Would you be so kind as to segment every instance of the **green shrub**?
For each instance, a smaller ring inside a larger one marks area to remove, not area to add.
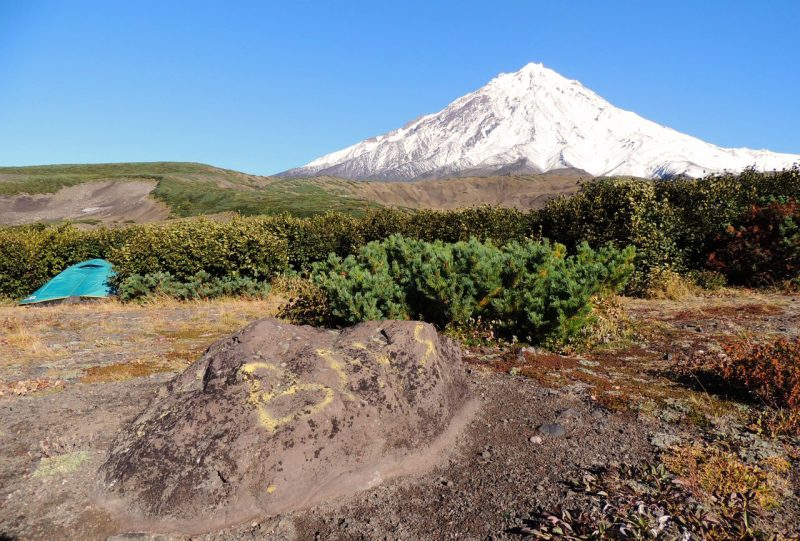
[[[216,278],[239,276],[261,281],[269,279],[286,268],[287,256],[286,240],[278,237],[260,227],[258,221],[238,218],[226,223],[210,221],[202,218],[156,225],[80,230],[69,224],[50,226],[41,225],[0,228],[0,296],[19,298],[33,291],[68,266],[90,258],[106,258],[113,264],[119,281],[131,276],[162,272],[168,272],[179,281],[188,282],[201,270]]]
[[[715,238],[729,225],[737,223],[748,214],[752,205],[760,205],[765,201],[775,199],[789,199],[800,200],[800,168],[796,165],[791,169],[772,172],[760,172],[750,169],[738,174],[727,174],[711,175],[701,179],[691,179],[685,178],[657,183],[657,190],[669,203],[678,218],[678,225],[672,233],[674,240],[681,248],[685,262],[690,268],[697,269],[705,268],[708,254],[716,248]]]
[[[236,276],[229,276],[222,278],[215,278],[204,271],[200,271],[188,281],[179,281],[167,272],[160,272],[130,276],[119,282],[118,291],[119,299],[125,302],[142,299],[153,296],[167,296],[182,300],[206,299],[224,296],[240,296],[256,298],[264,298],[269,294],[270,286],[268,282],[260,282],[253,279]]]
[[[665,196],[659,193],[657,181],[647,181],[639,179],[612,178],[602,179],[583,185],[579,193],[571,197],[559,197],[548,202],[538,213],[530,226],[544,237],[563,243],[572,250],[584,241],[594,248],[610,243],[619,248],[631,245],[636,247],[636,272],[630,281],[628,291],[635,294],[643,294],[648,288],[652,269],[679,270],[684,266],[682,251],[675,241],[675,234],[679,226],[679,220]]]
[[[125,242],[111,250],[108,256],[121,280],[130,276],[161,272],[169,273],[178,280],[187,281],[202,271],[215,278],[237,275],[258,280],[266,280],[284,270],[287,264],[287,241],[261,229],[258,221],[236,218],[228,222],[218,222],[199,218],[165,224],[134,227]]]
[[[393,235],[384,241],[368,243],[354,255],[343,258],[332,254],[325,262],[314,264],[311,278],[325,294],[326,306],[334,321],[343,324],[375,319],[422,319],[443,327],[466,324],[473,320],[495,321],[501,335],[518,337],[530,342],[563,345],[577,338],[583,328],[592,324],[592,296],[614,293],[625,284],[633,269],[634,248],[618,250],[608,245],[595,252],[585,244],[580,245],[575,255],[567,257],[564,245],[532,241],[507,243],[503,248],[473,239],[454,243],[428,242]]]
[[[335,319],[331,314],[325,293],[317,284],[306,278],[281,276],[273,282],[273,289],[279,295],[283,294],[288,297],[288,301],[279,307],[277,316],[296,324],[306,324],[315,326],[332,327],[336,325]]]
[[[361,220],[352,216],[332,212],[299,219],[288,215],[250,219],[256,228],[266,234],[270,234],[286,241],[288,266],[295,271],[308,271],[313,262],[323,261],[331,252],[343,256],[352,253],[365,243],[361,233]]]

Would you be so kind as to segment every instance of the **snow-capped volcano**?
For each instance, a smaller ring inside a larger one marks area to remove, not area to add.
[[[531,63],[515,73],[501,74],[480,89],[457,99],[440,112],[424,116],[401,128],[316,159],[304,166],[284,172],[281,176],[304,176],[329,175],[355,179],[406,180],[466,175],[525,171],[544,172],[556,169],[575,168],[595,176],[628,175],[643,177],[664,177],[679,174],[698,176],[713,172],[736,171],[752,166],[760,170],[784,169],[800,162],[800,155],[775,153],[763,150],[721,148],[647,120],[634,113],[617,108],[576,81],[567,79],[540,64]]]

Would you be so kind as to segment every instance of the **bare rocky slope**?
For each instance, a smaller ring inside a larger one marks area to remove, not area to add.
[[[768,505],[751,504],[745,517],[734,508],[726,519],[770,537],[770,532],[785,532],[773,539],[795,539],[800,527],[800,438],[771,431],[759,422],[770,410],[742,396],[728,396],[675,377],[674,369],[696,355],[715,355],[730,336],[768,337],[797,335],[800,323],[800,297],[735,290],[723,295],[674,301],[622,299],[638,337],[577,355],[558,355],[537,349],[480,347],[466,349],[460,374],[481,407],[429,470],[388,480],[368,490],[202,534],[160,533],[148,523],[133,524],[110,512],[95,490],[98,473],[114,445],[151,403],[164,404],[163,388],[210,344],[236,328],[274,312],[279,301],[224,300],[199,303],[52,306],[35,309],[0,305],[0,347],[5,347],[0,378],[0,539],[27,540],[79,539],[97,541],[369,540],[418,541],[450,539],[534,540],[543,527],[568,524],[586,538],[602,518],[629,532],[617,538],[646,538],[661,527],[660,540],[758,538],[739,535],[703,535],[703,530],[724,518],[714,514],[729,504],[714,492],[734,474],[746,485],[754,483]],[[688,459],[706,456],[725,474],[700,487],[682,469]]]
[[[65,220],[81,221],[124,222],[128,221],[143,223],[164,220],[170,216],[169,206],[149,196],[156,186],[156,182],[151,180],[129,180],[124,182],[104,181],[94,182],[64,187],[53,193],[0,196],[0,224],[14,225],[35,222],[47,222]]]

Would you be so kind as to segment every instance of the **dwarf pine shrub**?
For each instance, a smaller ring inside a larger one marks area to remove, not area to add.
[[[337,323],[347,324],[376,319],[422,319],[443,328],[454,325],[465,325],[477,319],[495,322],[499,333],[508,337],[515,336],[525,341],[556,346],[568,343],[593,323],[592,298],[618,292],[632,274],[635,252],[633,248],[617,249],[608,245],[596,251],[581,243],[574,255],[568,256],[564,245],[532,241],[512,242],[501,247],[474,239],[454,243],[428,242],[392,235],[388,239],[369,243],[353,255],[344,258],[334,255],[313,266],[312,279],[325,294],[326,309]]]
[[[118,286],[118,294],[121,301],[125,302],[144,299],[155,296],[166,296],[182,300],[208,299],[225,296],[240,296],[254,298],[264,298],[270,293],[270,284],[266,282],[260,282],[251,278],[236,276],[228,276],[221,278],[215,278],[202,270],[186,281],[180,281],[167,272],[160,272],[130,276],[122,280]]]

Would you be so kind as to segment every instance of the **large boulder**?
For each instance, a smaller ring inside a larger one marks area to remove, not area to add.
[[[204,356],[163,388],[141,416],[117,436],[100,471],[101,497],[109,507],[124,513],[139,525],[191,532],[204,531],[260,516],[282,512],[373,486],[389,476],[416,471],[431,465],[466,416],[468,397],[459,348],[428,324],[404,321],[367,322],[338,332],[290,325],[275,319],[264,319],[211,346]]]

